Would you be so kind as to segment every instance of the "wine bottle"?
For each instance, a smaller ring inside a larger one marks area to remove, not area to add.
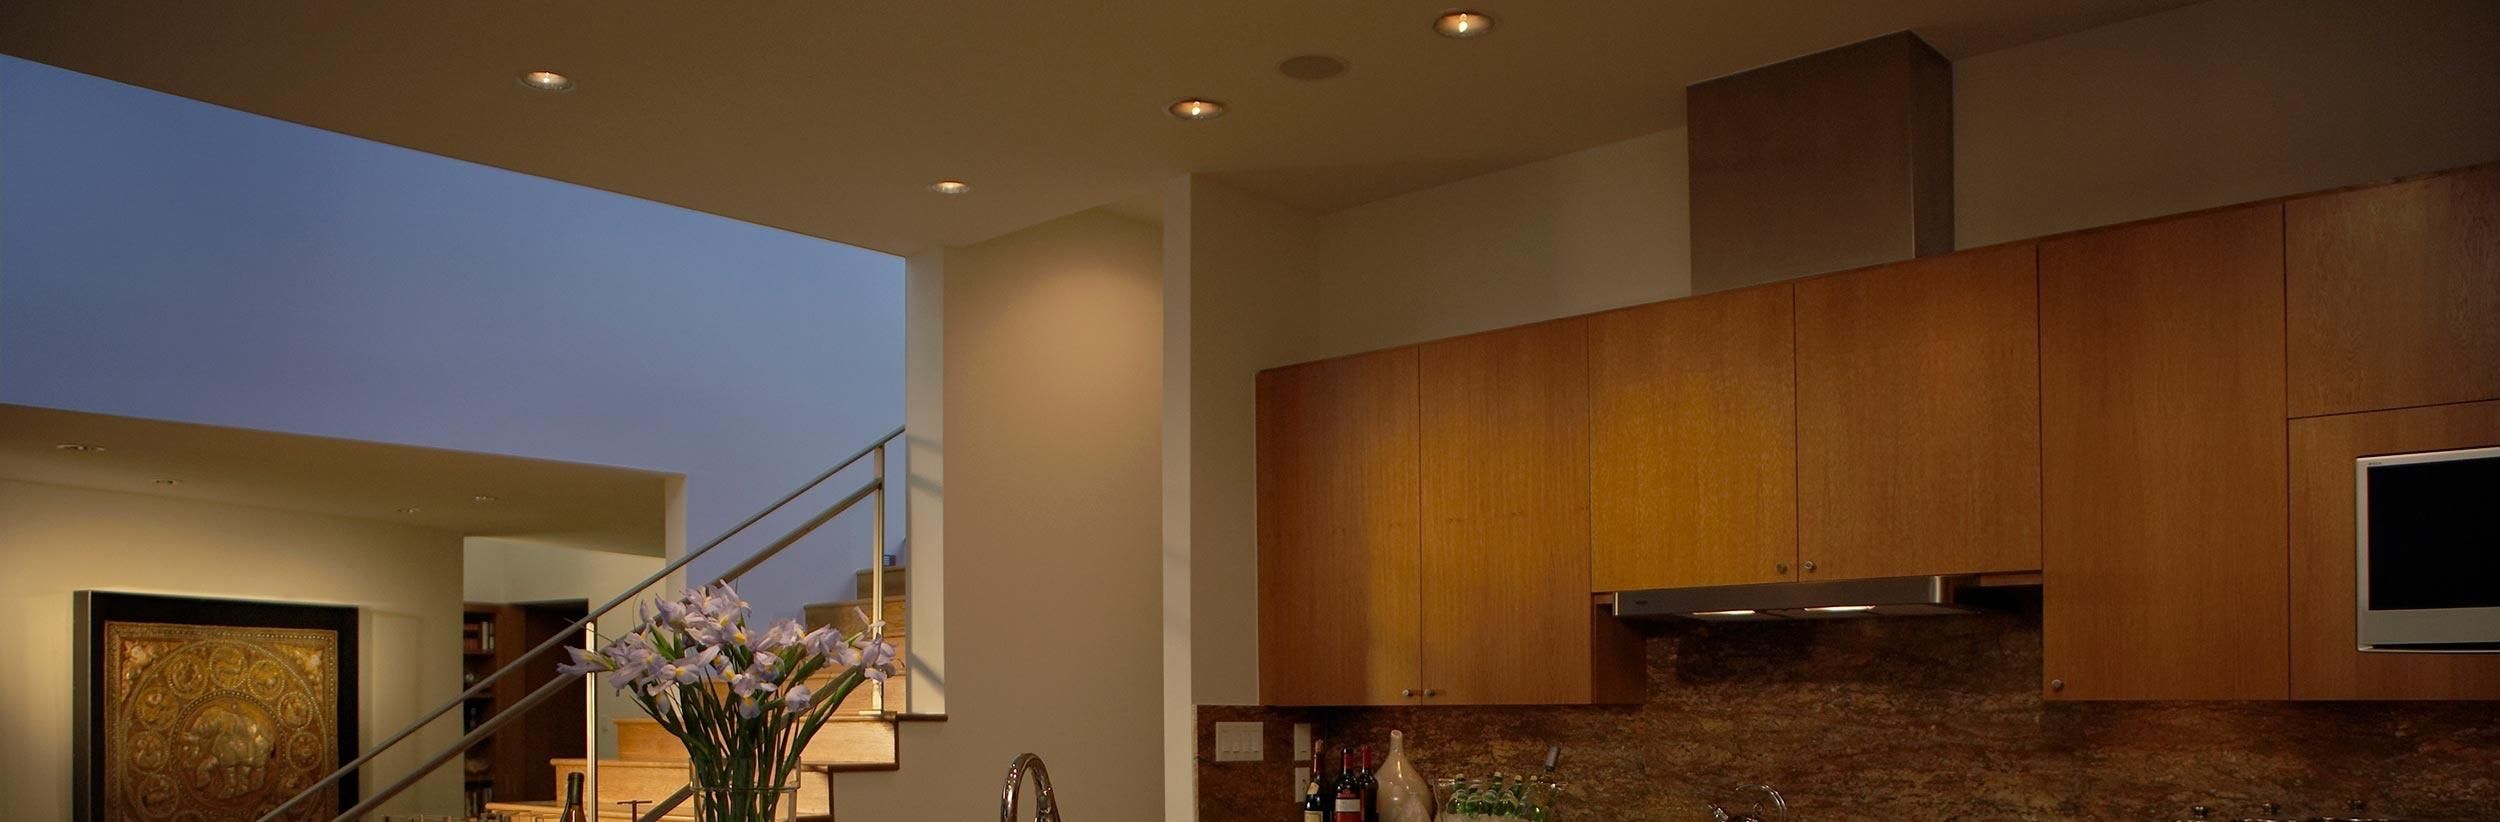
[[[1375,771],[1377,767],[1377,763],[1375,750],[1368,742],[1358,747],[1360,768],[1358,772],[1358,785],[1365,822],[1380,822],[1377,799],[1378,787]]]
[[[1354,750],[1351,746],[1340,749],[1340,768],[1335,787],[1332,815],[1329,822],[1365,822],[1362,801],[1362,796],[1357,769],[1354,764]]]
[[[583,800],[584,786],[584,774],[574,773],[567,776],[566,799],[560,814],[560,822],[586,822]]]
[[[1302,807],[1303,813],[1303,822],[1330,822],[1329,817],[1333,809],[1334,790],[1326,778],[1323,758],[1325,747],[1325,741],[1314,741],[1311,753],[1309,775]]]

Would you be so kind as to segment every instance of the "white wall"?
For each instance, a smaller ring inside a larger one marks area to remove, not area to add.
[[[1195,175],[1174,179],[1164,192],[1163,561],[1163,723],[1166,818],[1188,818],[1193,809],[1195,706],[1201,704],[1255,704],[1258,700],[1256,586],[1257,564],[1254,411],[1256,371],[1316,356],[1315,338],[1306,333],[1318,224],[1312,215]]]
[[[0,819],[69,819],[71,805],[74,591],[92,590],[349,606],[360,609],[358,688],[364,742],[369,744],[459,693],[462,548],[458,534],[384,523],[17,482],[0,482],[0,575],[11,591],[0,603],[0,624],[9,625],[14,663],[0,669]],[[365,772],[368,789],[399,778],[420,755],[447,746],[461,735],[456,712],[430,727],[405,747]],[[453,813],[461,806],[457,768],[441,770],[383,811]]]
[[[974,819],[995,817],[1000,776],[1013,755],[1031,750],[1044,756],[1075,817],[1124,820],[1156,818],[1163,809],[1157,712],[1161,662],[1158,577],[1162,314],[1158,231],[1145,223],[1093,210],[925,260],[943,266],[943,371],[947,721],[904,724],[900,771],[838,776],[837,815],[847,819]]]
[[[2500,159],[2500,3],[2478,0],[2218,0],[1959,61],[1956,65],[1956,245],[1968,247],[2474,164]]]
[[[1677,128],[1343,210],[1320,218],[1315,291],[1307,304],[1314,356],[1332,356],[1682,296],[1690,293],[1688,202],[1684,131]]]
[[[644,581],[665,563],[662,558],[509,539],[470,537],[463,540],[463,596],[467,602],[524,603],[582,600],[593,608]],[[636,703],[600,682],[591,689],[599,703],[598,747],[603,757],[616,755],[615,727],[610,719],[643,717]],[[635,606],[627,604],[598,620],[600,636],[612,638],[632,629],[636,622]],[[637,601],[675,593],[679,587],[664,582],[636,597]]]

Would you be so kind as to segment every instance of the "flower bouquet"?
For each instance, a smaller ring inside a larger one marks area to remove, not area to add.
[[[689,590],[675,600],[654,599],[640,605],[638,627],[594,652],[572,648],[573,661],[558,668],[564,674],[607,674],[611,686],[633,698],[649,716],[681,741],[689,754],[697,818],[703,822],[762,822],[790,818],[794,779],[804,748],[845,698],[865,681],[884,682],[896,669],[895,650],[882,638],[883,623],[872,623],[858,636],[848,636],[825,626],[806,631],[796,620],[784,620],[759,631],[749,628],[750,606],[725,582]],[[812,676],[837,670],[819,689],[809,685]]]

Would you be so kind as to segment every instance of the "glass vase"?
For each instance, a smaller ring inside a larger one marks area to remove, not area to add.
[[[797,814],[797,786],[773,788],[745,786],[729,787],[696,786],[691,802],[695,819],[699,822],[794,822]]]

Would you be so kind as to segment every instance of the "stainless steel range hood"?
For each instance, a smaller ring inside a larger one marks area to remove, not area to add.
[[[1979,609],[1957,604],[1954,596],[1970,577],[1921,576],[1847,581],[1778,583],[1618,592],[1614,598],[1614,614],[1619,617],[1677,617],[1711,621],[1759,621],[1789,619],[1822,619],[1879,616],[1909,616],[1969,613]]]

